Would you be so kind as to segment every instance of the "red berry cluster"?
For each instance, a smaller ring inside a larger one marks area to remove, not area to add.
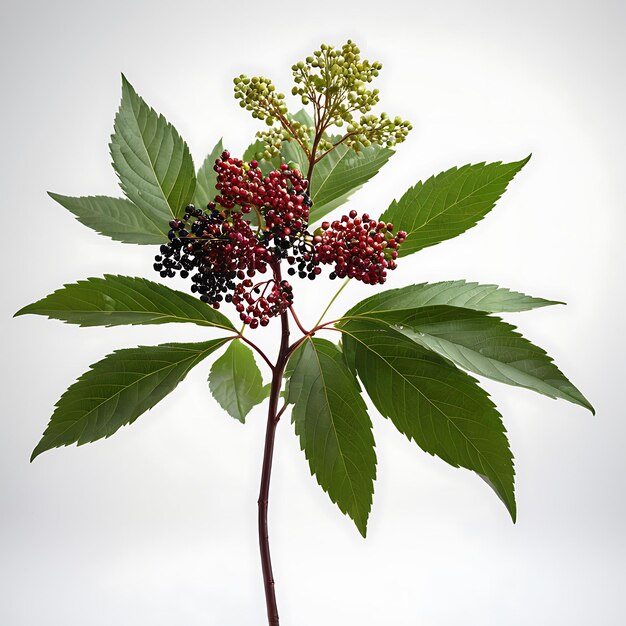
[[[386,281],[387,270],[396,269],[397,250],[406,238],[406,233],[402,230],[393,235],[393,224],[372,220],[368,214],[364,214],[359,218],[353,209],[348,216],[344,215],[340,220],[322,223],[321,228],[315,231],[313,240],[314,250],[313,260],[317,263],[335,265],[329,278],[353,278],[368,284],[382,284]]]
[[[266,237],[273,238],[281,248],[286,248],[280,243],[292,240],[303,232],[308,225],[310,202],[306,193],[308,183],[299,170],[284,164],[264,177],[255,160],[245,164],[242,160],[230,156],[229,151],[224,151],[214,166],[217,176],[216,188],[220,192],[214,201],[228,210],[238,206],[242,213],[250,213],[252,206],[256,207],[265,218],[265,229]]]
[[[278,316],[289,308],[293,302],[293,290],[288,281],[282,280],[279,285],[275,280],[264,281],[255,285],[252,280],[247,279],[236,286],[232,301],[242,321],[253,329],[259,326],[267,326],[271,317]]]

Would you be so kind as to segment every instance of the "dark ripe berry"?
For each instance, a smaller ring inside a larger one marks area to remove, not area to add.
[[[200,295],[201,300],[217,308],[225,299],[223,294],[235,291],[236,281],[248,276],[254,276],[257,271],[263,273],[267,271],[267,265],[272,258],[267,248],[260,243],[249,223],[237,211],[219,212],[213,204],[208,214],[189,205],[186,210],[187,220],[172,220],[174,227],[170,233],[170,243],[160,248],[162,262],[155,262],[154,267],[163,278],[175,276],[177,272],[184,278],[192,277],[191,291]],[[232,293],[229,293],[226,302],[232,302]]]

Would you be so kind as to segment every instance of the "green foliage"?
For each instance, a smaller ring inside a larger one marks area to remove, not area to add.
[[[121,427],[133,422],[143,413],[154,406],[176,387],[185,377],[189,370],[225,343],[228,339],[217,339],[201,343],[174,343],[117,350],[92,366],[61,397],[41,440],[32,453],[31,461],[46,450],[76,443],[80,445],[110,436]]]
[[[395,200],[380,218],[384,221],[393,223],[395,228],[406,231],[408,235],[399,252],[399,256],[405,256],[459,235],[475,225],[489,212],[506,189],[508,184],[529,160],[530,156],[520,161],[504,164],[500,162],[487,164],[466,165],[460,168],[453,168],[416,185],[408,190],[399,200]]]
[[[122,76],[122,97],[121,104],[115,119],[114,132],[111,138],[110,148],[114,168],[118,175],[122,189],[129,199],[145,213],[166,224],[173,217],[180,217],[192,199],[196,183],[194,167],[188,147],[174,127],[147,105],[126,79]]]
[[[515,331],[515,327],[483,312],[448,306],[430,306],[407,311],[391,311],[378,313],[376,317],[413,341],[451,361],[461,368],[503,383],[527,388],[553,398],[561,398],[585,407],[593,412],[593,408],[576,387],[565,377],[545,351],[534,345]]]
[[[213,200],[217,193],[215,186],[217,179],[217,174],[214,169],[214,165],[216,160],[224,150],[224,148],[221,138],[205,159],[197,174],[197,181],[193,197],[193,203],[197,208],[206,209],[206,205]]]
[[[345,365],[341,353],[336,346],[328,341],[316,338],[306,340],[291,358],[289,376],[288,401],[294,405],[292,415],[295,429],[312,472],[320,485],[342,512],[350,516],[363,536],[366,535],[367,520],[372,503],[373,483],[376,473],[376,460],[371,423],[355,377]]]
[[[354,366],[368,394],[381,414],[391,419],[398,430],[417,443],[424,451],[437,456],[455,467],[461,466],[476,472],[487,480],[505,504],[513,520],[516,516],[513,460],[500,415],[486,393],[473,378],[458,369],[448,361],[387,326],[373,321],[351,320],[344,326],[343,345],[354,357]]]
[[[170,289],[164,285],[140,278],[110,275],[105,275],[104,278],[91,278],[72,284],[68,284],[42,299],[19,310],[15,315],[36,314],[83,326],[109,326],[129,324],[159,324],[177,322],[189,322],[204,326],[215,327],[235,331],[234,327],[225,316],[191,295]]]
[[[71,197],[49,192],[49,196],[76,216],[81,223],[101,234],[123,243],[142,244],[146,245],[163,243],[167,241],[168,223],[156,215],[154,211],[142,209],[126,199],[101,196],[79,197]]]
[[[379,312],[411,310],[420,307],[436,305],[447,305],[492,313],[524,311],[562,303],[533,297],[501,287],[457,280],[432,283],[422,283],[380,292],[361,301],[346,312],[345,317],[369,315],[377,316]]]
[[[225,352],[213,365],[209,375],[209,387],[213,396],[223,409],[231,416],[243,423],[247,415],[253,407],[261,402],[267,397],[269,388],[264,386],[261,373],[256,363],[252,350],[237,339],[232,341]]]

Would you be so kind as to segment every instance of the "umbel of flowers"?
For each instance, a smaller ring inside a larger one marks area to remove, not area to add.
[[[267,400],[267,417],[258,502],[258,532],[268,625],[280,625],[269,543],[268,506],[275,433],[282,416],[288,411],[312,474],[333,503],[366,535],[377,467],[373,425],[363,394],[367,393],[375,409],[421,449],[454,466],[476,472],[497,494],[514,521],[516,517],[513,458],[500,413],[474,376],[481,376],[571,402],[593,411],[593,407],[546,354],[499,316],[556,303],[492,285],[456,280],[380,289],[400,261],[423,249],[460,235],[483,219],[529,159],[464,165],[420,181],[382,210],[337,209],[386,164],[412,128],[403,118],[374,111],[381,96],[372,83],[382,70],[381,62],[364,59],[354,41],[337,48],[326,44],[291,67],[294,82],[291,94],[305,109],[291,113],[287,98],[268,77],[239,75],[234,81],[235,99],[266,127],[238,159],[219,142],[196,171],[187,145],[171,124],[149,107],[125,78],[110,145],[112,160],[124,197],[50,195],[85,225],[119,242],[155,246],[154,270],[164,279],[178,277],[188,281],[190,294],[144,278],[106,275],[67,285],[16,313],[42,315],[83,326],[188,323],[219,331],[219,337],[190,343],[168,343],[117,350],[94,364],[61,397],[31,459],[52,448],[97,441],[132,423],[177,387],[191,368],[223,349],[208,373],[208,387],[221,408],[243,423],[253,407]],[[306,280],[314,290],[325,278],[343,280],[316,322],[300,321],[291,281]],[[329,320],[324,318],[344,288],[356,280],[371,286],[372,295]],[[273,356],[266,353],[247,330],[266,327],[276,317],[280,325],[280,341]],[[266,385],[257,358],[270,374]],[[225,313],[236,313],[235,324]]]

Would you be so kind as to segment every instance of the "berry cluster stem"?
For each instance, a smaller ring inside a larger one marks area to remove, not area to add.
[[[275,584],[272,569],[269,543],[268,524],[268,509],[269,493],[275,436],[276,428],[282,412],[278,410],[278,405],[282,383],[282,379],[289,353],[289,340],[290,334],[288,314],[286,310],[280,314],[281,323],[281,341],[278,356],[273,369],[266,430],[260,489],[258,503],[258,525],[260,552],[268,619],[269,626],[279,626],[279,618],[275,590]],[[280,284],[281,278],[280,265],[277,261],[273,266],[275,280]]]

